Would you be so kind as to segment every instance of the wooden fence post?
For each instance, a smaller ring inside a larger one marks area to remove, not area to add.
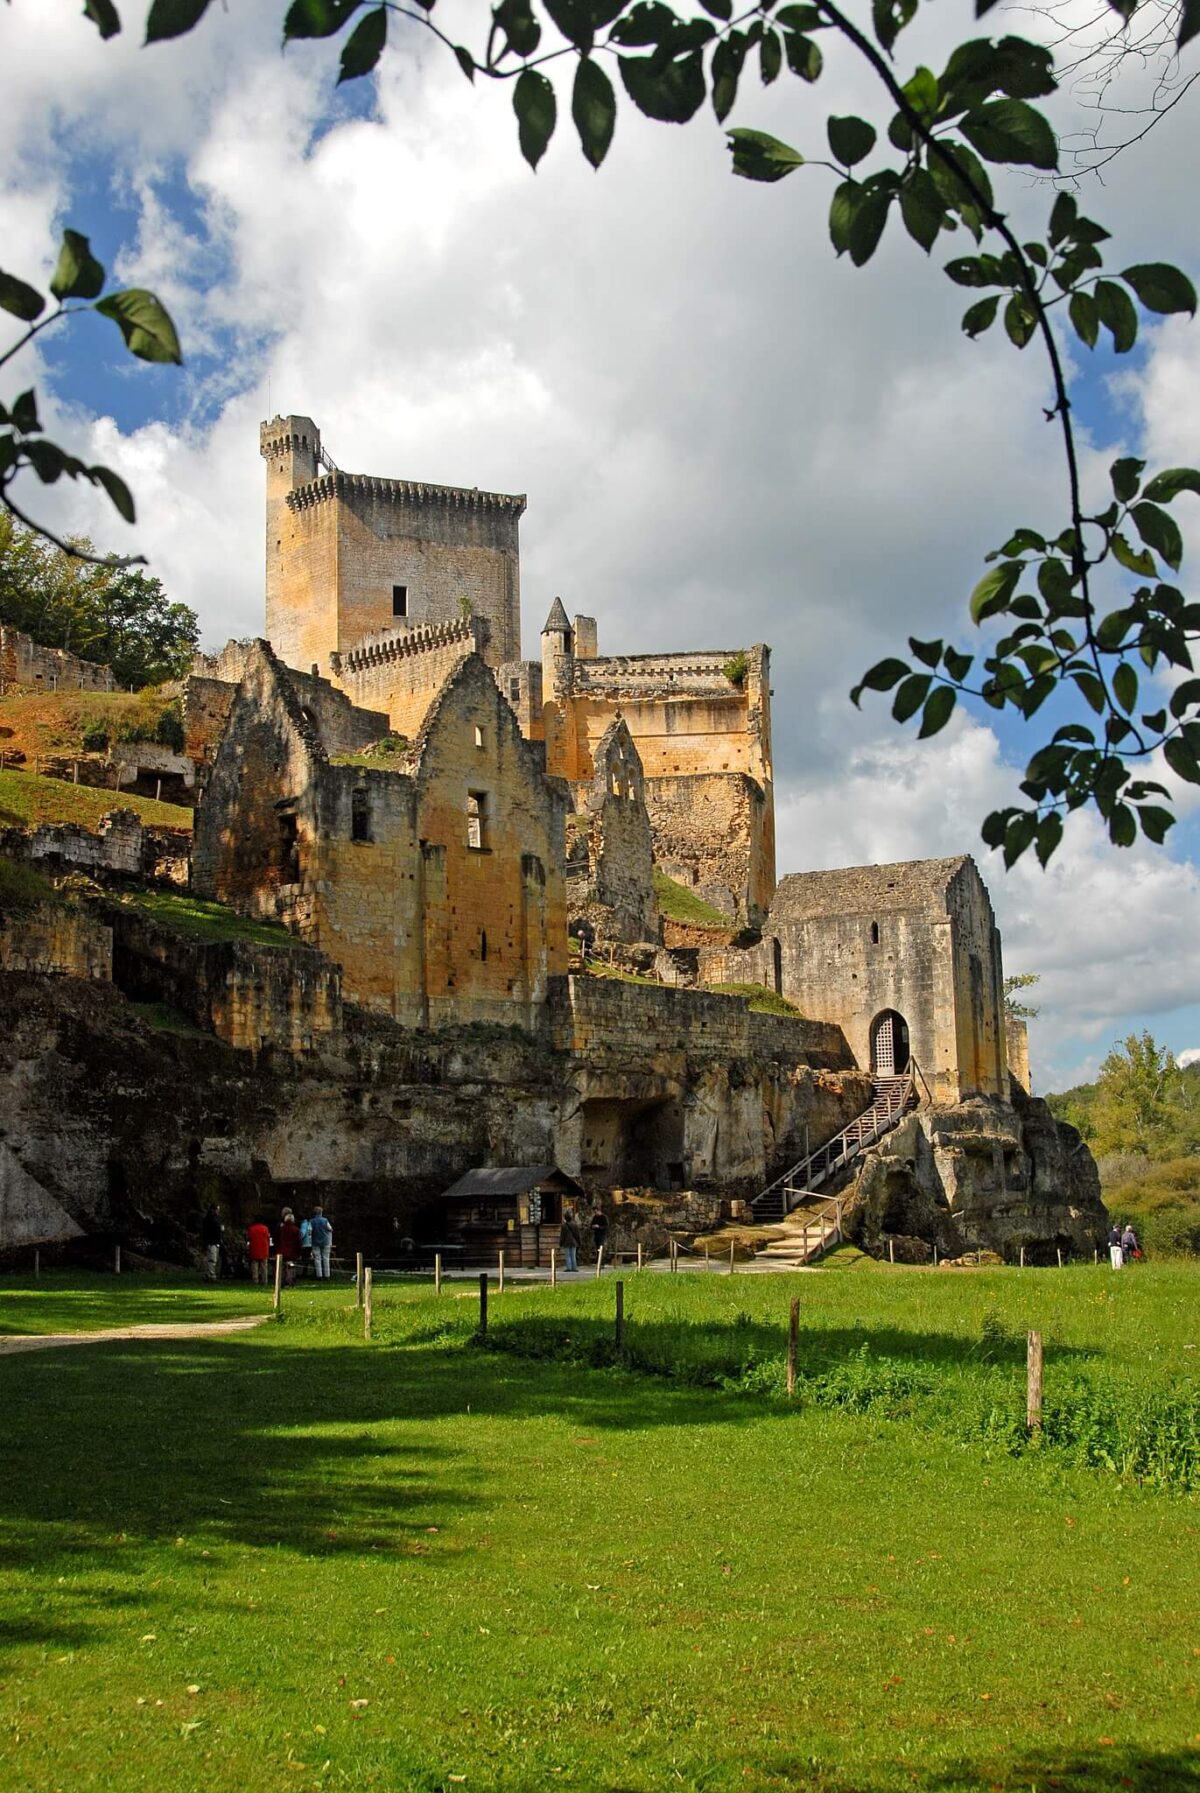
[[[710,1248],[707,1238],[704,1242],[704,1254],[706,1269],[711,1269]]]
[[[734,1274],[735,1262],[735,1244],[731,1239],[729,1251],[729,1265],[728,1274]]]
[[[1019,1261],[1020,1267],[1024,1268],[1026,1263],[1025,1247],[1022,1245],[1019,1252]]]
[[[799,1297],[792,1299],[790,1306],[787,1354],[787,1394],[789,1398],[793,1397],[795,1392],[799,1310]]]
[[[283,1257],[281,1253],[276,1253],[275,1262],[273,1296],[273,1310],[278,1314],[281,1310],[281,1294],[283,1278]]]
[[[670,1254],[669,1259],[671,1273],[677,1271],[677,1243],[673,1237],[669,1241]]]
[[[643,1268],[643,1243],[639,1240],[637,1247],[637,1270],[640,1272]]]
[[[622,1280],[618,1279],[615,1284],[616,1297],[615,1318],[615,1343],[618,1360],[623,1362],[624,1354],[624,1285]]]
[[[1056,1248],[1058,1266],[1060,1270],[1063,1266],[1063,1256],[1061,1248]]]
[[[551,1248],[550,1263],[550,1284],[551,1288],[557,1288],[557,1252],[556,1248]]]
[[[361,1308],[363,1304],[364,1292],[364,1254],[359,1250],[356,1254],[356,1303]]]
[[[500,1249],[498,1255],[498,1293],[502,1294],[504,1290],[505,1260],[505,1254],[503,1249]]]
[[[118,1275],[121,1273],[121,1247],[119,1243],[114,1246],[114,1273]]]
[[[371,1269],[367,1267],[364,1274],[364,1295],[363,1310],[364,1340],[369,1341],[371,1337],[372,1321],[372,1302],[373,1294]]]
[[[894,1248],[894,1238],[889,1237],[889,1262],[894,1265],[895,1261]]]
[[[601,1244],[598,1249],[595,1273],[595,1278],[599,1279],[602,1273],[605,1246]]]
[[[488,1314],[488,1282],[487,1271],[479,1273],[479,1296],[480,1300],[479,1329],[480,1336],[486,1335]]]
[[[435,1253],[434,1266],[435,1294],[440,1296],[442,1280],[442,1257],[440,1252]]]
[[[35,1279],[40,1279],[40,1249],[35,1247],[34,1254],[34,1275]]]
[[[1040,1429],[1042,1424],[1043,1363],[1043,1345],[1041,1333],[1031,1330],[1028,1335],[1027,1352],[1027,1426],[1030,1431]]]
[[[939,1262],[938,1251],[938,1247],[936,1239],[933,1244],[933,1266],[937,1267]]]

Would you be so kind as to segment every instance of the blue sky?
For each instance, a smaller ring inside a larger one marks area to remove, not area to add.
[[[262,479],[256,428],[269,409],[312,414],[342,466],[529,493],[522,558],[526,652],[553,597],[599,618],[602,651],[772,643],[781,870],[973,850],[993,893],[1010,969],[1042,973],[1034,1071],[1057,1083],[1092,1069],[1115,1036],[1146,1025],[1179,1050],[1200,1043],[1200,947],[1195,926],[1200,824],[1190,812],[1162,850],[1115,855],[1085,820],[1073,827],[1055,869],[1004,873],[977,840],[983,813],[1012,797],[1028,738],[1010,716],[961,715],[939,741],[920,748],[869,699],[856,715],[844,695],[865,667],[915,634],[971,637],[963,606],[987,552],[1019,521],[1055,531],[1065,521],[1062,481],[1034,351],[1018,357],[997,330],[973,345],[958,330],[964,295],[894,229],[869,270],[834,262],[825,239],[829,184],[817,169],[771,189],[734,181],[712,120],[673,130],[623,115],[609,163],[597,177],[582,163],[567,120],[536,178],[519,159],[508,94],[472,91],[443,56],[409,42],[386,55],[376,82],[335,90],[328,48],[279,55],[273,6],[238,20],[216,11],[186,47],[101,46],[83,22],[24,4],[0,24],[17,53],[0,70],[5,265],[30,278],[53,261],[55,225],[74,224],[123,281],[154,286],[173,308],[188,357],[182,372],[130,362],[111,324],[86,319],[59,333],[30,373],[62,403],[64,438],[124,471],[140,502],[132,535],[86,493],[50,493],[53,520],[147,552],[173,593],[196,607],[209,642],[262,628]],[[1076,406],[1091,493],[1103,504],[1114,444],[1163,464],[1200,460],[1200,334],[1175,325],[1150,331],[1133,357],[1077,351]],[[1200,145],[1186,104],[1080,200],[1116,233],[1115,265],[1160,256],[1197,266],[1185,176]],[[871,110],[860,72],[831,60],[811,113],[797,112],[794,89],[753,92],[735,117],[821,153],[824,113]],[[936,67],[950,34],[973,29],[965,6],[932,11],[922,54]],[[1008,201],[1025,226],[1044,216],[1047,190],[1017,186]]]

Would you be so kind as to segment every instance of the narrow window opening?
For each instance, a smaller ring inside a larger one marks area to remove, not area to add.
[[[484,849],[487,844],[487,795],[482,792],[469,792],[467,800],[467,845],[475,849]]]
[[[880,936],[879,925],[876,921],[871,923],[871,943],[875,945],[879,945]]]
[[[279,859],[279,868],[282,882],[289,884],[299,882],[299,852],[297,819],[294,813],[285,811],[278,816],[279,837],[278,841]]]
[[[372,838],[370,820],[370,804],[369,793],[364,789],[355,789],[352,794],[351,819],[351,839],[356,842],[370,842]]]
[[[408,586],[403,584],[393,584],[392,591],[393,617],[408,617]]]
[[[476,725],[474,729],[474,739],[476,748],[481,750],[484,746],[484,729],[480,726]]]
[[[509,681],[509,694],[510,700],[513,704],[517,704],[520,700],[520,682],[519,678],[514,678]]]
[[[487,935],[485,930],[481,930],[479,939],[480,941],[480,957],[481,961],[486,962],[488,955],[488,944]]]

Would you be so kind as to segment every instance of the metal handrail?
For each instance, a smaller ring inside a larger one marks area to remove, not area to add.
[[[873,1100],[870,1106],[823,1146],[794,1165],[752,1199],[750,1206],[752,1210],[771,1194],[781,1190],[785,1217],[796,1204],[787,1198],[812,1192],[812,1184],[824,1181],[832,1172],[858,1156],[899,1122],[906,1111],[914,1092],[913,1070],[920,1070],[910,1059],[910,1071],[891,1080],[893,1087]],[[872,1123],[865,1125],[867,1116],[882,1106],[882,1111]]]

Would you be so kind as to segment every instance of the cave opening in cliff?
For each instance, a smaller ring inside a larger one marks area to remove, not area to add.
[[[585,1180],[594,1184],[604,1182],[617,1186],[649,1188],[665,1191],[680,1188],[684,1182],[683,1111],[676,1098],[632,1099],[596,1098],[583,1104],[581,1165]]]

